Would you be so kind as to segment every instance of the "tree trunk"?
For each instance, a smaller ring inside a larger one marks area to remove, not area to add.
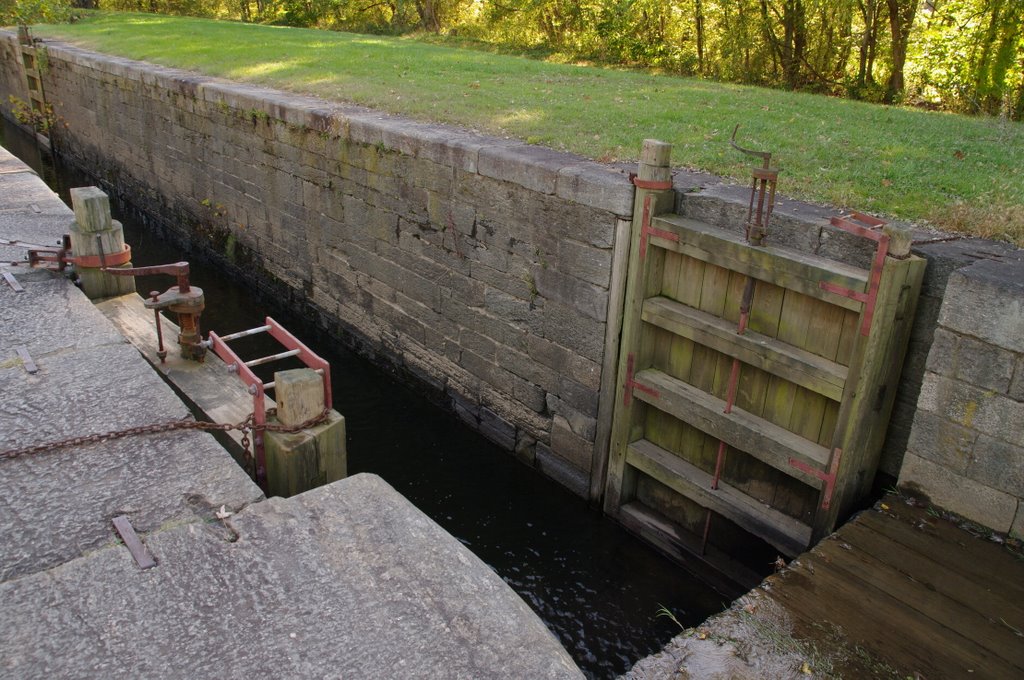
[[[918,0],[887,0],[891,37],[891,53],[892,69],[887,83],[886,94],[886,103],[892,103],[898,100],[905,90],[904,70],[910,33],[917,9]]]
[[[697,55],[698,63],[697,68],[698,74],[704,75],[704,17],[702,4],[702,0],[695,0],[695,19],[696,39]]]
[[[417,0],[416,7],[422,28],[433,33],[440,33],[441,27],[435,0]]]
[[[859,45],[857,84],[859,88],[874,83],[873,70],[877,40],[880,11],[879,0],[860,0],[858,4],[864,26],[864,32]]]

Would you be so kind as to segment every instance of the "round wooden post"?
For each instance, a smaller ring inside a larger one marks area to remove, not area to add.
[[[72,205],[75,215],[75,222],[70,229],[71,246],[74,256],[109,256],[122,253],[125,245],[122,225],[111,218],[108,196],[97,187],[82,187],[70,189]],[[82,289],[90,299],[113,297],[135,292],[135,279],[130,276],[115,276],[101,271],[99,267],[86,267],[75,265]],[[129,262],[118,266],[118,268],[129,268],[133,265]]]
[[[643,142],[638,168],[638,180],[662,182],[671,180],[671,171],[670,164],[672,145],[668,143],[646,138]]]

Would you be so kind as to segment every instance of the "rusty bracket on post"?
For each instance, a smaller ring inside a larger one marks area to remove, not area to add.
[[[206,349],[202,342],[199,319],[205,305],[203,290],[189,284],[189,263],[185,261],[169,264],[128,268],[112,269],[108,260],[101,270],[106,273],[121,276],[130,276],[163,274],[177,277],[177,285],[171,287],[163,293],[152,292],[144,304],[146,308],[154,310],[156,317],[156,326],[158,337],[158,355],[162,362],[166,355],[163,345],[162,329],[160,322],[160,311],[165,309],[177,313],[180,330],[178,340],[183,358],[203,362]]]
[[[275,382],[264,383],[251,369],[256,366],[291,357],[296,357],[321,376],[323,383],[325,412],[332,408],[332,390],[329,363],[311,350],[280,324],[268,316],[262,326],[231,334],[222,337],[211,331],[207,340],[202,342],[203,347],[211,350],[225,362],[229,371],[237,374],[248,387],[248,391],[253,397],[253,418],[255,471],[257,484],[266,492],[267,488],[266,458],[264,436],[267,415],[265,403],[265,392],[276,387]],[[227,343],[241,338],[267,333],[287,349],[283,352],[244,362]]]
[[[28,259],[31,267],[63,272],[68,265],[89,268],[116,267],[128,263],[132,255],[130,246],[126,244],[121,252],[108,255],[75,256],[71,250],[70,239],[69,235],[63,235],[61,247],[56,249],[45,248],[33,249],[28,250]],[[54,266],[49,266],[45,263],[54,263]]]
[[[779,170],[771,167],[771,152],[747,149],[740,146],[735,142],[739,124],[734,128],[730,142],[731,146],[742,153],[762,159],[762,167],[753,169],[753,176],[746,228],[746,239],[751,245],[760,246],[767,235],[770,219],[774,208],[775,194]]]
[[[881,230],[888,223],[878,218],[853,211],[847,218],[835,216],[829,220],[832,225],[854,235],[874,241],[877,245],[870,272],[867,292],[861,292],[823,281],[819,283],[821,289],[864,303],[860,332],[862,336],[868,336],[873,318],[882,271],[889,248],[890,237]]]

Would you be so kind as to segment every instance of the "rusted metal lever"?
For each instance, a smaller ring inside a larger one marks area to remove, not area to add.
[[[121,252],[107,255],[74,255],[71,249],[70,236],[66,234],[62,236],[60,247],[56,249],[48,248],[39,248],[29,249],[27,254],[30,266],[34,268],[48,268],[57,271],[64,272],[68,264],[86,268],[115,267],[129,262],[131,258],[131,247],[126,244]],[[102,253],[103,246],[100,242],[98,251]],[[45,263],[54,263],[55,266],[49,266]]]
[[[746,232],[748,242],[754,245],[761,245],[763,240],[768,235],[768,226],[774,206],[775,192],[778,176],[778,169],[771,168],[771,152],[747,149],[738,145],[735,141],[739,123],[734,128],[730,142],[731,146],[742,153],[762,159],[762,167],[753,169],[753,177]],[[755,212],[755,198],[757,207]]]
[[[199,318],[205,306],[203,290],[189,284],[189,263],[184,261],[170,264],[129,268],[113,269],[104,267],[102,271],[113,275],[130,276],[164,274],[177,277],[177,285],[171,287],[163,293],[154,290],[144,304],[146,308],[154,310],[158,342],[158,355],[163,363],[167,354],[163,344],[160,310],[165,309],[177,313],[180,330],[178,340],[183,358],[203,362],[206,350],[202,343]]]

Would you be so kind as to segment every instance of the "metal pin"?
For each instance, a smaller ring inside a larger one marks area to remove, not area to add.
[[[34,374],[38,372],[38,368],[29,354],[27,348],[24,346],[17,346],[15,349],[22,361],[25,369],[29,374]]]
[[[158,349],[157,354],[162,364],[165,363],[167,352],[164,347],[162,331],[162,327],[160,311],[159,309],[154,309],[155,319],[155,323],[158,341]],[[155,303],[159,301],[160,291],[151,291],[150,294],[151,300]]]
[[[219,337],[218,339],[222,342],[228,342],[237,339],[269,331],[272,327],[267,325]]]
[[[252,367],[295,356],[301,353],[300,349],[295,349],[276,354],[244,362],[247,367]]]

